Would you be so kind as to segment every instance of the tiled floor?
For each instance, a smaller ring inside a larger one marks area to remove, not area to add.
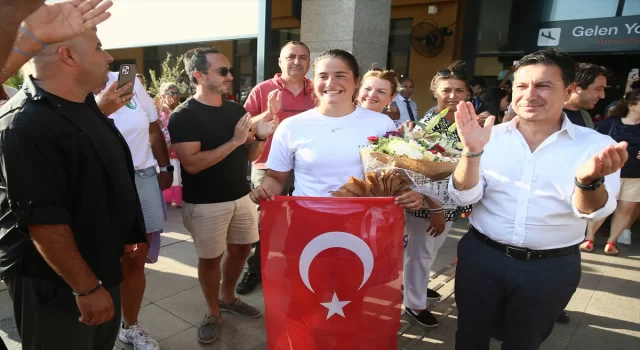
[[[159,341],[162,350],[188,350],[195,349],[240,350],[266,349],[263,319],[248,320],[230,316],[226,316],[219,341],[208,346],[200,345],[196,340],[196,328],[207,310],[197,278],[196,258],[192,240],[181,223],[180,210],[170,207],[167,231],[163,236],[161,255],[158,263],[146,266],[147,286],[139,319],[141,324]],[[577,349],[581,350],[602,349],[610,350],[623,349],[640,349],[640,235],[635,235],[636,242],[632,248],[621,247],[623,254],[619,257],[609,257],[602,254],[583,254],[583,273],[579,288],[568,307],[573,322],[568,325],[557,325],[551,336],[543,345],[542,349]],[[413,324],[405,315],[402,320],[398,338],[399,349],[454,349],[455,324],[457,312],[453,292],[455,265],[450,265],[454,261],[457,241],[464,233],[465,222],[459,222],[454,228],[440,251],[433,270],[436,275],[430,285],[444,295],[444,300],[431,307],[442,325],[434,330],[426,330]],[[20,349],[9,297],[4,285],[0,283],[0,334],[10,349]],[[261,288],[243,298],[248,302],[264,309]],[[119,344],[117,349],[132,349]],[[491,348],[500,349],[497,341]]]

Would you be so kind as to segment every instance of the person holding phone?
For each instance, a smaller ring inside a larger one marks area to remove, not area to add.
[[[144,269],[145,263],[155,263],[159,254],[161,233],[164,227],[163,197],[161,191],[170,187],[173,179],[173,168],[170,164],[166,142],[158,121],[158,114],[153,102],[135,76],[135,65],[123,65],[119,72],[109,72],[107,88],[98,94],[97,99],[98,105],[108,118],[112,120],[127,142],[133,158],[136,188],[141,202],[149,245],[130,246],[127,253],[122,257],[124,278],[122,295],[123,319],[119,334],[119,338],[122,342],[133,345],[135,350],[159,350],[159,345],[138,323],[138,316],[146,284]],[[161,173],[155,172],[158,165]]]
[[[247,181],[247,161],[255,161],[262,154],[266,139],[274,133],[279,118],[275,117],[268,121],[262,118],[251,130],[251,116],[242,105],[223,99],[223,95],[230,91],[233,78],[233,70],[228,59],[215,47],[194,48],[185,54],[184,64],[191,81],[197,87],[194,96],[176,108],[170,118],[168,127],[172,144],[176,151],[180,164],[183,187],[183,202],[182,215],[184,225],[192,235],[198,259],[198,275],[207,305],[207,311],[198,329],[197,340],[205,344],[213,343],[220,335],[221,312],[230,312],[242,317],[257,318],[263,314],[260,310],[244,302],[235,296],[235,286],[253,245],[258,239],[258,220],[256,207],[249,198],[250,187]],[[221,260],[226,249],[227,253],[221,269]]]

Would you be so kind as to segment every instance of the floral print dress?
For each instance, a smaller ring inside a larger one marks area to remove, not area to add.
[[[472,206],[464,206],[466,207],[446,208],[444,209],[445,221],[449,222],[449,221],[453,222],[457,220],[463,213],[467,213],[471,212]],[[453,124],[445,118],[441,118],[438,124],[434,127],[433,132],[444,132]],[[428,210],[424,209],[418,210],[407,210],[407,213],[416,217],[424,218],[428,220],[430,218],[430,214]],[[435,106],[428,111],[420,122],[426,123],[438,114]],[[460,142],[459,136],[455,132],[451,135],[455,138],[456,142]]]

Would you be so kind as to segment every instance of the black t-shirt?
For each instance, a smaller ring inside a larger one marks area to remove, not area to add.
[[[573,124],[584,127],[588,127],[587,126],[584,120],[581,115],[579,110],[575,111],[564,108],[563,110],[566,114],[568,118]]]
[[[216,149],[232,139],[236,125],[246,112],[243,106],[234,102],[223,100],[222,106],[216,107],[203,104],[191,98],[175,109],[170,118],[168,126],[171,139],[173,144],[188,142],[201,142],[201,152]],[[183,189],[183,200],[192,204],[215,203],[234,201],[247,195],[251,191],[247,180],[248,158],[248,149],[244,146],[239,146],[221,161],[195,175],[190,175],[181,164],[181,170]]]
[[[145,242],[144,222],[135,186],[132,160],[125,141],[111,121],[100,112],[92,95],[88,96],[86,103],[73,103],[52,95],[37,87],[29,79],[26,83],[28,92],[21,91],[0,114],[0,201],[0,277],[25,276],[50,280],[65,285],[63,281],[46,262],[34,246],[29,229],[30,225],[68,225],[73,233],[75,244],[82,258],[105,287],[117,287],[123,280],[120,261],[125,244]]]
[[[628,145],[627,149],[629,158],[621,170],[621,178],[640,178],[640,160],[637,159],[638,152],[640,151],[640,124],[636,125],[627,125],[622,122],[621,118],[610,118],[596,124],[596,131],[610,136],[617,142],[627,141]]]
[[[91,134],[95,142],[104,152],[105,167],[109,169],[119,188],[115,191],[112,194],[116,203],[135,203],[136,199],[136,189],[126,168],[126,151],[119,139],[119,135],[114,132],[109,132],[101,119],[106,117],[97,115],[89,108],[87,104],[75,103],[60,99],[61,103],[70,111],[69,116],[76,124],[78,127],[82,128]],[[117,224],[119,233],[127,233],[130,231],[135,219],[135,212],[128,210],[126,206],[117,205],[112,209],[114,217],[118,218]],[[107,123],[113,123],[111,119],[107,119]]]

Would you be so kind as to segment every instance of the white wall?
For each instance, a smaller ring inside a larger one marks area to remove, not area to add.
[[[231,39],[257,37],[258,29],[258,0],[113,0],[114,4],[109,11],[112,15],[110,19],[98,26],[98,34],[105,49],[112,49],[222,40]],[[46,3],[54,3],[61,0],[50,0]]]

